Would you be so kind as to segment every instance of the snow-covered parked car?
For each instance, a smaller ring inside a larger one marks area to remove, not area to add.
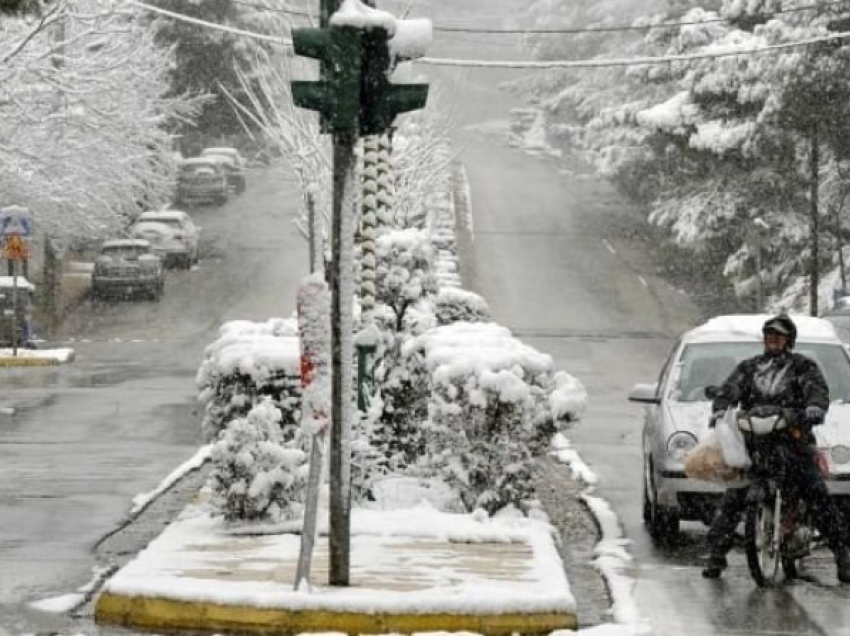
[[[91,292],[96,299],[108,296],[132,296],[140,292],[146,294],[154,300],[160,300],[164,287],[164,268],[161,260],[147,240],[135,239],[117,239],[104,242],[96,259],[91,277]]]
[[[226,203],[229,197],[229,182],[228,171],[222,162],[210,157],[197,157],[183,160],[180,165],[177,180],[176,202],[180,205],[186,205],[212,203],[220,205]]]
[[[129,228],[130,237],[149,241],[155,253],[161,257],[165,265],[176,264],[188,269],[199,261],[200,229],[186,212],[177,210],[144,211]]]
[[[246,189],[247,183],[247,177],[246,172],[247,162],[235,148],[225,147],[213,147],[205,148],[201,153],[200,158],[205,159],[211,159],[219,162],[225,169],[227,173],[228,183],[234,188],[237,193],[241,193]]]
[[[652,537],[665,542],[678,534],[681,520],[695,520],[710,524],[723,489],[722,485],[686,477],[683,466],[685,456],[708,432],[711,403],[705,392],[706,387],[721,385],[740,361],[763,352],[762,325],[770,317],[766,315],[718,316],[682,335],[673,348],[655,383],[634,385],[628,399],[646,405],[642,439],[643,455],[643,519]],[[827,320],[806,316],[792,316],[799,332],[794,350],[816,360],[829,385],[831,404],[824,424],[814,428],[818,447],[826,450],[830,469],[827,485],[842,510],[850,510],[850,356],[832,325]]]

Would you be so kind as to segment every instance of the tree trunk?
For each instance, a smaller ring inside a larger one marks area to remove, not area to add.
[[[811,206],[810,210],[811,238],[810,292],[810,315],[815,316],[819,315],[818,306],[818,289],[820,281],[819,270],[819,215],[818,211],[819,205],[818,198],[819,176],[819,146],[818,131],[816,126],[811,135],[810,174],[810,196]]]

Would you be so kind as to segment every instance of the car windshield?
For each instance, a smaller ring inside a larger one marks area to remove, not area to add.
[[[713,342],[686,345],[681,353],[677,378],[672,387],[670,394],[671,399],[682,402],[706,401],[705,388],[722,384],[740,361],[760,353],[764,350],[761,342]],[[826,379],[830,393],[830,400],[850,401],[850,360],[843,346],[837,343],[801,343],[797,344],[794,350],[812,359],[818,364]]]
[[[101,251],[101,255],[110,258],[114,259],[131,260],[150,253],[147,248],[139,246],[114,246],[104,247]]]
[[[164,225],[176,230],[181,229],[181,224],[180,220],[175,218],[155,217],[147,218],[143,217],[138,220],[138,224],[141,225],[153,223]]]
[[[215,164],[211,163],[195,164],[185,165],[181,167],[181,176],[185,176],[189,177],[194,176],[200,176],[217,175],[217,170]]]

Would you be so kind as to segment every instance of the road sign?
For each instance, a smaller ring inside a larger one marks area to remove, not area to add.
[[[4,259],[12,261],[27,260],[29,255],[27,246],[23,238],[17,234],[11,234],[13,235],[6,236],[3,244],[2,255]]]
[[[9,236],[15,234],[25,237],[29,237],[32,233],[33,223],[32,217],[28,208],[21,206],[13,205],[0,208],[0,234],[3,236]]]

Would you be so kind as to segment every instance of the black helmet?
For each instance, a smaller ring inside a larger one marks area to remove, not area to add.
[[[788,349],[793,348],[796,340],[797,330],[795,324],[787,314],[780,314],[767,320],[762,327],[762,332],[764,336],[769,332],[775,332],[784,335],[788,338]]]

